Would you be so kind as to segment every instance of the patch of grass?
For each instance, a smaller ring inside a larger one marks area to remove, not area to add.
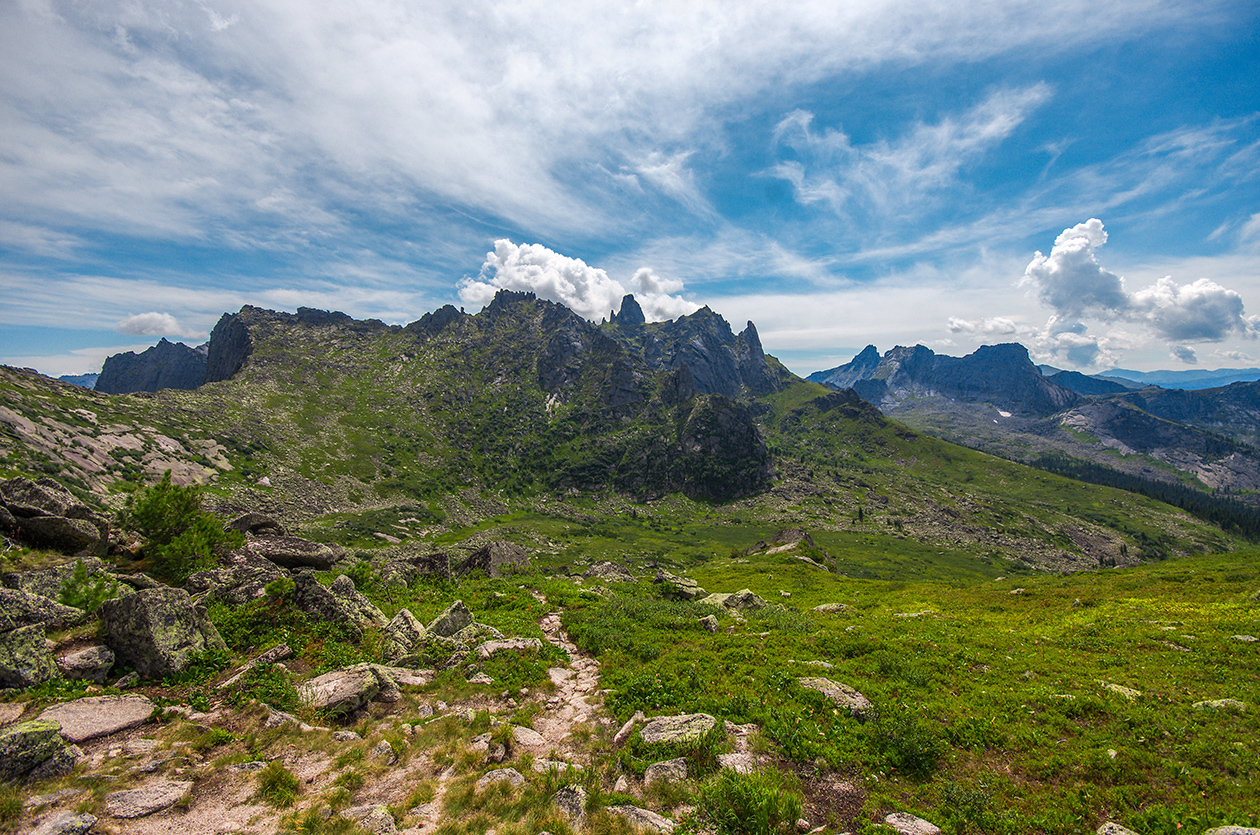
[[[291,711],[299,706],[298,694],[287,669],[280,664],[260,664],[249,670],[236,685],[227,700],[234,705],[243,705],[255,700],[282,711]]]
[[[296,800],[300,790],[300,784],[295,775],[286,768],[281,761],[275,759],[258,772],[256,778],[256,795],[268,804],[281,808],[291,806]]]
[[[705,782],[700,791],[695,823],[704,820],[720,835],[788,835],[795,832],[796,821],[801,818],[803,805],[802,796],[790,773],[772,769],[743,774],[730,770],[721,771]],[[694,824],[683,831],[698,832],[699,828]]]

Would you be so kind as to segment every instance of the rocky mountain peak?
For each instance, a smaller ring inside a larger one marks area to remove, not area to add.
[[[633,294],[628,294],[623,297],[620,313],[610,313],[609,322],[624,327],[636,327],[646,324],[646,319],[641,307],[638,303]]]
[[[95,387],[96,391],[112,394],[146,391],[153,392],[163,389],[195,389],[205,381],[207,362],[207,351],[162,338],[159,343],[141,353],[126,352],[107,357]]]

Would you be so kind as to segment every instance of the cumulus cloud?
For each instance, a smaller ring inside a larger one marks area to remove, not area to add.
[[[1013,335],[1019,333],[1019,327],[1014,321],[1008,318],[1000,317],[985,318],[977,320],[968,320],[952,316],[947,319],[947,326],[952,333],[961,333],[984,336],[1000,336]]]
[[[581,260],[562,255],[540,244],[515,244],[506,238],[495,241],[495,251],[488,253],[477,277],[465,277],[459,284],[459,298],[467,304],[486,305],[499,290],[527,291],[545,299],[563,304],[588,320],[598,320],[619,309],[627,288],[601,269],[590,266]],[[630,281],[636,297],[648,321],[659,321],[695,312],[699,306],[675,294],[684,289],[681,281],[659,278],[648,268],[640,268]]]
[[[1244,305],[1241,295],[1202,277],[1190,285],[1179,285],[1169,277],[1164,277],[1152,286],[1133,294],[1132,305],[1136,314],[1144,318],[1158,335],[1168,340],[1185,341],[1221,341],[1232,331],[1246,334],[1253,329],[1253,324],[1244,317]]]
[[[1169,345],[1169,351],[1172,357],[1186,364],[1198,364],[1198,358],[1194,349],[1188,346],[1180,345]]]
[[[1035,288],[1043,302],[1055,310],[1059,316],[1080,317],[1090,312],[1111,319],[1127,310],[1129,303],[1121,278],[1099,265],[1095,251],[1105,244],[1108,236],[1100,219],[1094,218],[1063,231],[1056,239],[1050,255],[1043,255],[1039,250],[1026,268],[1022,284]]]
[[[1021,285],[1034,288],[1040,300],[1055,311],[1040,339],[1042,350],[1071,357],[1093,357],[1089,365],[1097,364],[1106,353],[1107,340],[1086,335],[1085,318],[1135,325],[1149,337],[1169,342],[1173,356],[1185,363],[1197,363],[1197,355],[1185,342],[1221,342],[1233,334],[1254,338],[1260,329],[1260,317],[1246,317],[1242,295],[1205,277],[1183,286],[1168,276],[1143,289],[1131,292],[1126,288],[1124,279],[1100,265],[1096,252],[1108,241],[1102,221],[1095,217],[1061,232],[1048,256],[1038,251],[1026,268]]]
[[[141,336],[160,336],[183,335],[183,330],[174,316],[168,313],[154,312],[131,315],[117,324],[117,330],[125,334]]]

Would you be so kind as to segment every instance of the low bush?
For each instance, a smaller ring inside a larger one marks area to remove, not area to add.
[[[281,761],[275,759],[257,773],[257,796],[273,806],[284,807],[292,805],[296,800],[300,787],[297,777],[285,767]]]
[[[699,818],[709,823],[719,835],[786,835],[795,831],[796,821],[801,818],[803,805],[802,797],[792,777],[786,773],[773,769],[744,774],[724,769],[702,785],[697,812]]]

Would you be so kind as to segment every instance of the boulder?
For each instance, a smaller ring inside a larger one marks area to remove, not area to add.
[[[821,693],[839,707],[849,710],[850,714],[855,718],[864,719],[867,711],[872,707],[872,703],[862,694],[850,686],[824,678],[799,678],[798,682],[801,686]]]
[[[707,714],[699,713],[670,716],[660,716],[652,718],[645,724],[640,733],[642,741],[650,744],[659,743],[673,744],[701,736],[710,731],[716,724],[715,718]]]
[[[68,747],[61,738],[59,725],[54,721],[35,719],[0,729],[0,781],[16,780],[29,774],[50,761],[66,757]]]
[[[589,579],[595,579],[607,582],[634,582],[636,578],[624,567],[611,561],[605,561],[593,565],[582,575]]]
[[[320,619],[343,624],[358,638],[362,635],[363,630],[373,626],[385,628],[390,622],[375,605],[355,589],[353,580],[345,575],[338,576],[329,587],[322,586],[310,572],[300,572],[295,575],[294,602],[299,609]]]
[[[1111,822],[1105,822],[1097,828],[1096,835],[1138,835],[1132,830],[1117,823]]]
[[[44,819],[31,831],[30,835],[87,835],[94,827],[97,822],[97,818],[91,814],[85,813],[79,814],[69,810],[60,810],[54,812]]]
[[[1260,828],[1254,827],[1247,827],[1231,825],[1215,827],[1205,831],[1202,835],[1260,835]]]
[[[894,813],[886,816],[884,820],[884,824],[891,827],[901,835],[938,835],[941,831],[936,825],[908,813]]]
[[[688,767],[686,759],[682,757],[655,763],[648,766],[644,774],[644,785],[649,786],[657,782],[668,783],[680,782],[688,778]]]
[[[451,604],[438,616],[426,626],[426,631],[440,637],[451,637],[473,623],[473,615],[460,599]]]
[[[108,546],[108,542],[94,524],[87,520],[56,516],[39,516],[22,520],[20,526],[24,538],[34,545],[71,554],[90,552],[103,555]]]
[[[82,562],[88,578],[95,581],[100,578],[111,580],[115,579],[107,570],[106,565],[97,557],[83,557],[54,567],[23,572],[10,572],[0,576],[0,580],[5,587],[23,591],[53,600],[58,600],[67,582],[71,581],[76,571],[78,563]]]
[[[98,610],[107,636],[106,642],[121,662],[133,666],[137,673],[146,678],[160,678],[183,671],[187,666],[191,657],[213,649],[226,650],[225,643],[202,609],[194,606],[187,592],[181,589],[159,588],[140,591],[128,596],[105,601]]]
[[[396,826],[392,815],[387,806],[377,805],[353,807],[344,811],[342,816],[355,822],[359,828],[373,835],[390,835],[396,832]]]
[[[110,793],[105,796],[105,808],[110,815],[117,818],[132,819],[146,816],[170,807],[179,801],[186,795],[193,785],[192,781],[174,781],[160,780],[140,788]]]
[[[707,592],[693,579],[677,576],[660,568],[653,580],[654,584],[662,584],[666,590],[662,593],[667,599],[688,600],[696,600],[706,596]]]
[[[63,676],[68,679],[85,680],[101,683],[106,681],[115,661],[115,655],[107,646],[95,645],[57,657],[56,663]]]
[[[27,518],[43,516],[54,516],[88,519],[98,516],[73,495],[70,491],[50,478],[43,478],[37,481],[19,477],[0,481],[0,499],[14,517]]]
[[[476,788],[479,792],[496,783],[507,783],[513,787],[520,786],[525,782],[525,778],[515,768],[503,768],[490,771],[477,780]]]
[[[752,754],[744,752],[733,752],[718,755],[718,763],[720,768],[742,774],[750,774],[756,770],[756,763]]]
[[[487,544],[473,552],[459,564],[456,573],[463,575],[475,570],[481,570],[490,577],[500,577],[506,570],[525,569],[529,567],[529,554],[524,548],[514,543],[498,541]]]
[[[242,515],[228,522],[224,526],[226,530],[232,530],[247,534],[259,535],[263,534],[284,537],[287,533],[282,525],[272,517],[259,513],[251,512]]]
[[[246,549],[242,549],[231,555],[232,565],[225,567],[198,572],[190,575],[185,583],[185,589],[192,595],[204,595],[204,603],[218,602],[239,606],[265,596],[267,585],[277,580],[289,577],[289,573],[270,561],[257,556]]]
[[[727,597],[722,605],[729,609],[740,611],[753,611],[767,608],[769,603],[748,589],[743,589]]]
[[[80,624],[87,619],[87,613],[80,609],[63,605],[50,598],[18,589],[2,588],[0,592],[0,631],[38,624],[47,629],[59,629]]]
[[[514,744],[526,747],[537,747],[548,744],[546,738],[538,732],[530,728],[519,726],[513,726],[512,731],[513,740]]]
[[[846,604],[840,603],[829,603],[820,605],[813,608],[813,611],[821,613],[838,613],[848,611],[851,607]]]
[[[1229,698],[1224,699],[1202,701],[1194,703],[1191,707],[1201,710],[1227,711],[1246,712],[1246,704],[1240,700]]]
[[[313,542],[296,537],[272,535],[268,534],[255,537],[247,541],[244,549],[271,562],[286,568],[311,568],[317,570],[330,570],[345,552],[338,547]]]
[[[77,743],[105,736],[143,724],[152,718],[156,705],[147,698],[137,695],[118,696],[94,696],[52,706],[40,713],[39,719],[56,723],[60,728],[60,733],[64,738]]]
[[[699,619],[699,624],[707,631],[711,633],[715,633],[718,631],[719,625],[717,618],[713,615],[708,615]]]
[[[584,827],[586,816],[587,792],[581,784],[569,784],[561,788],[553,795],[552,803],[568,821],[575,830],[580,830]]]
[[[442,552],[411,556],[386,562],[378,567],[378,575],[383,582],[394,585],[409,585],[419,577],[434,576],[444,580],[451,580],[451,570],[449,554]]]
[[[426,631],[424,625],[420,623],[408,609],[402,608],[384,629],[385,636],[383,652],[386,659],[393,661],[405,656],[423,637]]]
[[[658,814],[629,804],[606,807],[607,811],[624,819],[634,828],[650,832],[664,833],[668,834],[673,832],[675,825],[673,821]]]
[[[298,687],[298,696],[304,704],[325,710],[330,714],[343,716],[353,713],[366,706],[381,692],[381,681],[370,665],[362,664],[329,672],[312,679]]]
[[[26,688],[59,677],[57,667],[49,652],[44,627],[40,624],[34,624],[5,632],[0,633],[0,687]]]

